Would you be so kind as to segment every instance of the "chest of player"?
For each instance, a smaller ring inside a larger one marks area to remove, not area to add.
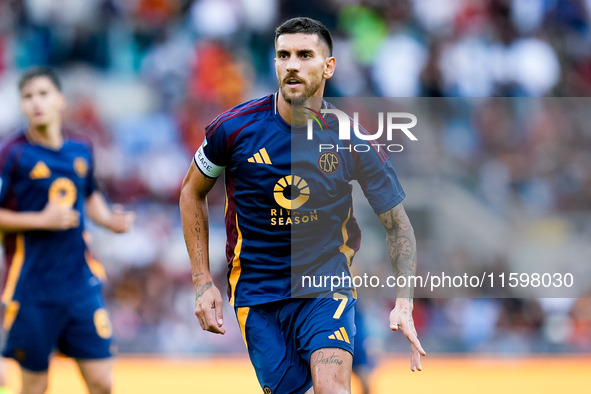
[[[48,201],[53,201],[63,206],[72,207],[77,203],[81,192],[86,188],[89,169],[89,156],[79,150],[66,146],[56,151],[33,145],[24,148],[20,156],[13,181],[13,186],[19,210],[35,210],[42,209]]]
[[[350,195],[349,183],[353,178],[353,164],[349,155],[319,150],[318,141],[309,141],[304,134],[294,134],[278,128],[253,128],[244,131],[235,142],[232,151],[230,170],[230,175],[235,179],[236,193],[242,196],[257,199],[261,205],[290,210],[311,210],[321,208],[334,203],[336,199]]]

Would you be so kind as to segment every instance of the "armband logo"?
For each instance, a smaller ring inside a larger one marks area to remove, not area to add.
[[[225,167],[216,165],[208,159],[203,150],[204,145],[205,147],[205,141],[204,144],[199,148],[195,154],[194,158],[195,162],[202,172],[206,175],[210,177],[215,178],[219,176],[222,172]]]

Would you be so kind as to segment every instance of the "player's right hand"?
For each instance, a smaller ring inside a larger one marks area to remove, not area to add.
[[[118,204],[114,204],[112,210],[110,220],[108,224],[108,228],[115,233],[124,233],[129,231],[135,219],[135,214],[132,212],[128,212],[124,211],[122,206]]]
[[[223,335],[227,331],[222,327],[223,323],[222,300],[220,292],[210,279],[209,281],[196,287],[195,310],[195,314],[202,329],[204,330]]]
[[[42,225],[42,227],[48,230],[66,230],[72,228],[78,227],[80,223],[80,212],[70,207],[65,207],[55,202],[49,201],[40,213],[40,218]]]

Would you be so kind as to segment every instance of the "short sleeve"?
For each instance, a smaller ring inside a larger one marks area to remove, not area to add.
[[[370,205],[376,214],[380,214],[387,211],[400,203],[405,198],[405,193],[399,181],[394,168],[387,155],[380,146],[376,146],[370,145],[370,149],[366,152],[353,152],[355,167],[355,178],[360,185]]]
[[[88,197],[94,193],[98,188],[94,174],[94,170],[95,166],[94,161],[94,156],[93,152],[91,148],[89,148],[89,152],[88,169],[86,179],[86,197]]]
[[[211,123],[206,129],[206,137],[203,143],[195,154],[194,159],[195,163],[200,171],[208,178],[217,178],[229,164],[230,160],[230,154],[227,141],[226,131],[223,124]]]
[[[13,169],[16,164],[15,162],[15,157],[14,150],[6,147],[0,150],[0,206],[5,207],[10,188],[12,187],[12,175]]]

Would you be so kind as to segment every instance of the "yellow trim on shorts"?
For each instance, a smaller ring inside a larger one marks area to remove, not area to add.
[[[22,233],[18,233],[16,239],[16,244],[15,251],[9,271],[5,289],[2,296],[2,302],[7,305],[10,303],[14,294],[21,272],[22,268],[25,258],[25,247],[24,236]]]
[[[248,345],[246,339],[245,327],[249,312],[250,308],[251,307],[239,307],[237,313],[237,317],[242,334],[243,339],[246,346],[248,349]]]

